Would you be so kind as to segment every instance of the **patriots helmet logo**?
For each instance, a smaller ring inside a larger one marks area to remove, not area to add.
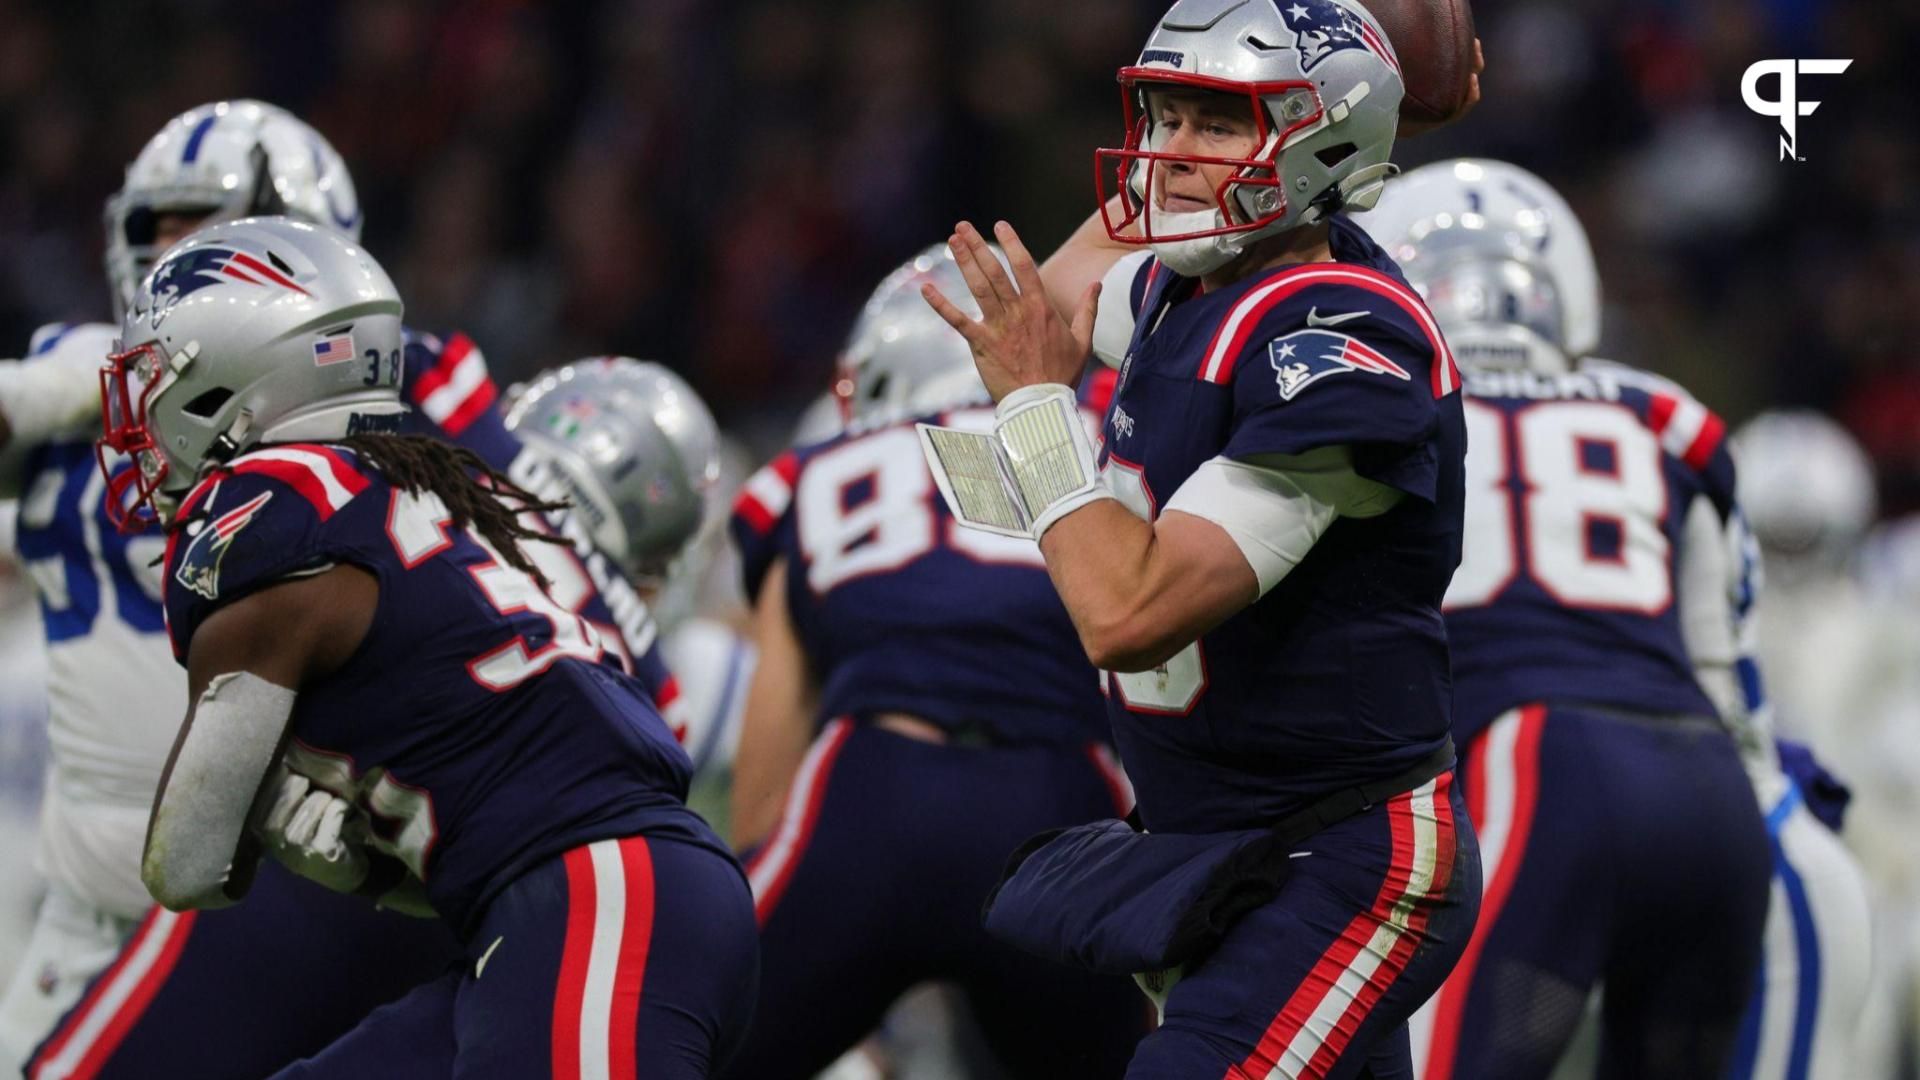
[[[175,579],[183,586],[209,600],[218,600],[221,564],[234,539],[270,499],[274,492],[266,491],[204,525],[192,538],[175,573]]]
[[[1326,330],[1306,329],[1282,336],[1270,343],[1270,365],[1276,373],[1276,381],[1282,401],[1291,401],[1309,385],[1329,376],[1350,372],[1390,376],[1405,381],[1411,378],[1407,371],[1374,348],[1344,334]]]
[[[279,270],[244,252],[216,246],[203,246],[192,248],[165,262],[154,271],[150,291],[152,302],[148,314],[150,326],[157,329],[174,307],[188,296],[210,286],[235,282],[283,288],[304,295],[311,295]]]
[[[1384,59],[1391,56],[1376,34],[1356,14],[1332,0],[1273,0],[1288,28],[1296,33],[1295,46],[1299,54],[1302,72],[1310,72],[1332,54],[1349,49],[1360,49],[1379,53]]]

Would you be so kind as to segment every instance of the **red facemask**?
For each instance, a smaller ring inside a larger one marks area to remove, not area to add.
[[[168,461],[148,426],[148,406],[160,387],[166,367],[165,358],[157,344],[149,343],[110,356],[100,373],[103,433],[95,444],[97,462],[107,483],[105,505],[109,520],[123,533],[140,532],[160,520],[155,498],[168,474]],[[115,473],[107,456],[111,450],[132,459],[131,465]]]
[[[1278,169],[1279,154],[1293,133],[1318,122],[1324,111],[1316,86],[1308,81],[1240,82],[1196,74],[1137,66],[1122,68],[1119,73],[1127,131],[1126,145],[1120,149],[1098,149],[1095,154],[1096,182],[1103,220],[1112,240],[1132,244],[1171,242],[1257,230],[1287,215],[1288,201]],[[1247,96],[1256,126],[1255,148],[1272,147],[1262,156],[1236,158],[1167,153],[1146,148],[1153,121],[1146,113],[1144,84],[1171,85]],[[1156,236],[1148,208],[1156,204],[1157,164],[1232,165],[1236,169],[1212,192],[1224,225],[1211,229]],[[1264,98],[1301,91],[1312,104],[1270,140],[1274,125]],[[1254,220],[1242,221],[1244,211],[1228,197],[1246,189],[1273,192],[1273,206]],[[1122,197],[1123,214],[1117,222],[1106,204],[1110,201],[1109,179],[1113,181]],[[1136,192],[1128,177],[1138,167],[1145,178],[1144,191]]]

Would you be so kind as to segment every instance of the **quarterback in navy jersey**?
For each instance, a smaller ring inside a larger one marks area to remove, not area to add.
[[[964,222],[950,240],[984,317],[972,320],[931,288],[926,297],[968,340],[997,409],[993,435],[981,441],[927,428],[922,438],[963,521],[1035,536],[1088,657],[1107,672],[1109,715],[1146,832],[1107,822],[1025,845],[986,914],[991,929],[1034,950],[1101,970],[1134,971],[1162,1009],[1162,1026],[1139,1045],[1129,1077],[1406,1075],[1406,1018],[1442,981],[1465,946],[1479,901],[1478,851],[1454,787],[1447,643],[1439,605],[1460,552],[1464,440],[1458,372],[1431,316],[1388,258],[1342,212],[1370,207],[1386,175],[1402,89],[1396,59],[1369,13],[1342,0],[1233,6],[1183,0],[1164,16],[1135,65],[1119,73],[1129,119],[1125,149],[1099,152],[1099,172],[1122,190],[1040,270],[1005,222],[995,228],[1014,272],[984,257],[985,238]],[[1121,366],[1099,451],[1070,420],[1072,390],[1090,350]]]
[[[598,628],[552,593],[532,547],[564,545],[514,513],[551,508],[473,455],[394,431],[401,417],[399,299],[378,265],[335,233],[264,217],[206,228],[171,250],[137,297],[110,372],[104,444],[140,463],[110,486],[115,503],[136,514],[166,498],[170,531],[165,567],[167,622],[195,696],[157,793],[141,874],[150,891],[175,911],[240,902],[262,850],[323,884],[443,918],[462,940],[465,964],[373,1014],[332,1046],[280,1075],[632,1076],[639,1056],[661,1075],[705,1077],[723,1061],[743,1026],[756,972],[749,896],[737,863],[682,801],[691,764]],[[285,269],[278,280],[232,282],[205,273],[238,253]]]
[[[1757,701],[1758,673],[1741,654],[1741,615],[1753,587],[1742,566],[1732,461],[1722,421],[1678,386],[1619,364],[1570,361],[1597,337],[1598,288],[1584,231],[1563,200],[1537,177],[1502,162],[1463,160],[1432,164],[1393,183],[1370,224],[1433,307],[1468,372],[1467,554],[1446,596],[1447,627],[1454,646],[1455,718],[1469,812],[1484,839],[1486,890],[1480,924],[1462,962],[1415,1024],[1415,1056],[1426,1078],[1548,1076],[1581,1023],[1588,993],[1605,984],[1599,1039],[1601,1076],[1751,1076],[1752,1055],[1737,1052],[1747,1010],[1767,916],[1770,811],[1788,788]],[[1814,832],[1775,833],[1800,849],[1822,839]]]
[[[870,300],[842,357],[841,385],[851,424],[843,434],[784,453],[746,483],[731,523],[756,613],[757,664],[749,693],[734,783],[736,840],[751,846],[747,865],[761,929],[763,979],[752,1031],[727,1075],[754,1080],[812,1077],[876,1027],[894,1000],[922,981],[954,982],[965,994],[988,1046],[1011,1076],[1119,1077],[1148,1015],[1127,979],[1057,968],[985,935],[978,914],[1011,848],[1033,833],[1123,814],[1132,800],[1112,757],[1096,673],[1074,646],[1073,631],[1032,541],[960,529],[940,501],[909,420],[918,412],[952,423],[986,423],[992,417],[965,343],[920,300],[920,283],[962,281],[950,253],[933,247],[889,275]]]

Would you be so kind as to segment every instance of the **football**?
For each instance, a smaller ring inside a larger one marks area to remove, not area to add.
[[[1360,0],[1385,31],[1403,71],[1404,94],[1401,106],[1402,121],[1430,127],[1451,120],[1467,105],[1472,76],[1475,32],[1468,0]]]

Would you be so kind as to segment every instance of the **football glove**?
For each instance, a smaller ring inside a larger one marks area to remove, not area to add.
[[[367,834],[366,817],[344,799],[314,785],[307,777],[282,769],[271,806],[255,830],[269,854],[292,871],[336,892],[353,893],[368,877],[370,863],[364,847]]]

